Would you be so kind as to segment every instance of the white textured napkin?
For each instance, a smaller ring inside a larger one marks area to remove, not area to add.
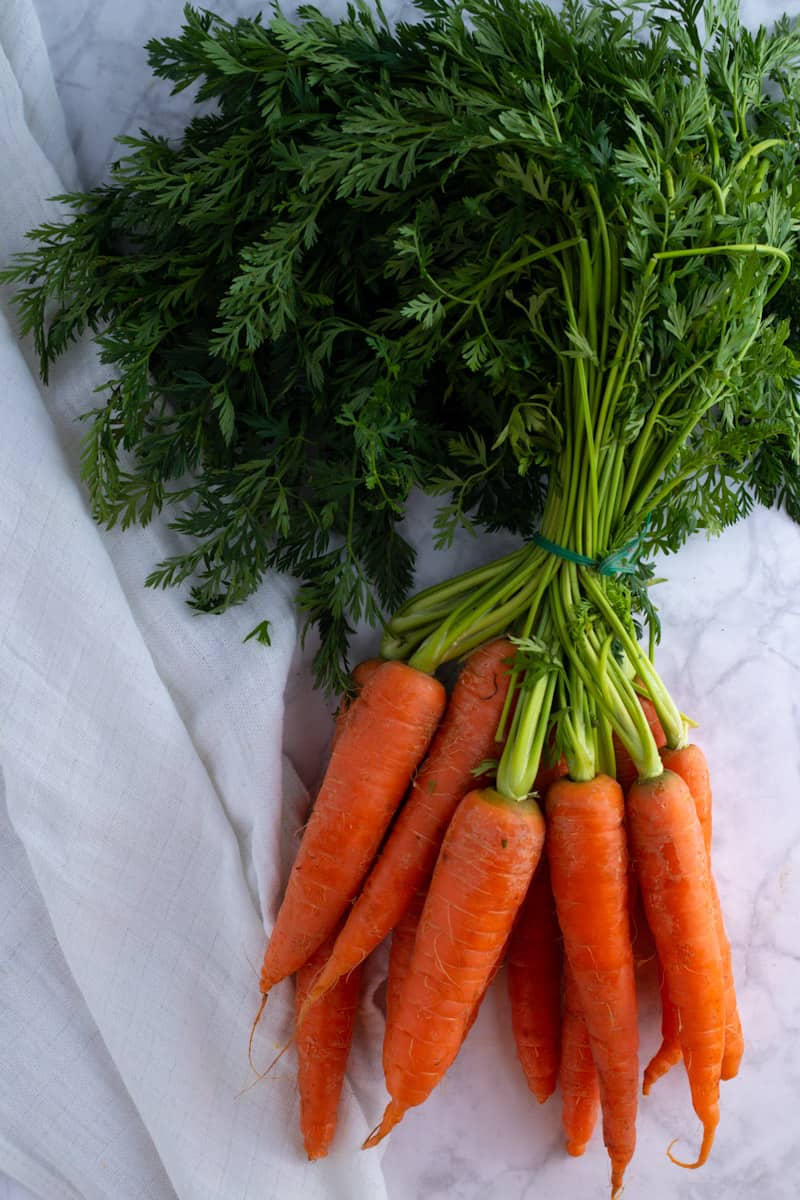
[[[383,1200],[382,1153],[354,1153],[369,1127],[358,1095],[373,1118],[381,1111],[380,1040],[383,1017],[372,996],[381,973],[380,957],[367,981],[359,1037],[342,1103],[338,1146],[324,1163],[306,1165],[299,1138],[293,1057],[252,1090],[245,1043],[258,996],[257,968],[301,822],[330,731],[329,711],[311,689],[307,664],[296,652],[296,625],[289,584],[273,579],[258,599],[222,619],[193,617],[180,595],[148,592],[141,584],[150,566],[177,545],[160,521],[146,531],[110,536],[94,527],[78,481],[76,416],[101,378],[90,347],[81,343],[64,358],[48,391],[43,391],[14,334],[14,318],[4,293],[0,325],[0,730],[4,795],[0,810],[0,1166],[48,1200],[289,1197]],[[24,230],[54,213],[44,200],[73,182],[74,168],[34,12],[25,1],[0,8],[0,261],[22,247]],[[275,990],[255,1041],[255,1057],[264,1064],[289,1031],[292,995],[290,984]],[[269,652],[241,640],[268,608],[275,634]],[[282,751],[285,712],[290,714],[299,773]]]

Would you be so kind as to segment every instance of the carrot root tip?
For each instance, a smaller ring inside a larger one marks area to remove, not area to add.
[[[617,1200],[622,1194],[624,1189],[623,1180],[626,1163],[625,1165],[619,1166],[612,1166],[611,1185],[611,1200]]]
[[[667,1155],[672,1163],[686,1169],[696,1169],[704,1165],[708,1158],[713,1144],[716,1128],[715,1126],[705,1128],[700,1152],[697,1159],[693,1162],[687,1162],[677,1159],[672,1152],[672,1148],[679,1139],[673,1139],[670,1143],[667,1149]]]
[[[381,1121],[370,1134],[363,1144],[361,1149],[367,1149],[375,1146],[400,1122],[406,1110],[393,1099],[387,1106]]]
[[[566,1150],[567,1154],[573,1157],[579,1157],[584,1154],[587,1146],[587,1142],[567,1141],[566,1146]]]

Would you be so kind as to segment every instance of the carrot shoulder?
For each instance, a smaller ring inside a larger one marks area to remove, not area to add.
[[[669,993],[676,1010],[681,1049],[688,1076],[694,1109],[703,1124],[702,1148],[695,1163],[680,1165],[700,1166],[709,1156],[719,1118],[719,1086],[724,1043],[725,1018],[723,970],[712,897],[709,864],[702,832],[692,796],[681,777],[667,769],[659,777],[634,783],[627,796],[629,831],[645,907]]]
[[[636,992],[628,907],[628,860],[624,823],[624,801],[618,782],[600,774],[590,781],[558,780],[547,793],[547,849],[557,913],[564,940],[564,953],[572,969],[598,1076],[604,1140],[612,1164],[612,1197],[620,1192],[626,1167],[634,1152],[638,1090],[638,1037]]]
[[[425,886],[430,878],[444,833],[462,797],[475,786],[474,769],[483,761],[498,754],[495,735],[509,687],[509,661],[514,655],[514,645],[504,638],[480,647],[468,658],[457,679],[443,719],[386,842],[350,912],[327,965],[309,998],[309,1007],[340,976],[362,961],[391,931],[403,915],[418,888]]]
[[[361,970],[357,969],[339,981],[296,1033],[295,1042],[297,1054],[301,1129],[308,1158],[313,1161],[326,1155],[336,1130],[338,1107],[346,1070],[360,994]],[[295,1003],[296,1011],[300,1010],[315,978],[332,950],[333,939],[332,935],[297,972]]]
[[[260,985],[264,997],[276,983],[299,969],[335,927],[355,895],[440,720],[445,705],[445,690],[437,680],[404,664],[387,661],[369,677],[332,750],[330,761],[302,840],[263,960]]]
[[[509,943],[507,974],[513,1032],[517,1053],[530,1089],[541,1104],[555,1091],[558,1076],[561,1015],[561,936],[556,915],[547,859],[543,853],[514,926]]]
[[[346,694],[342,696],[336,713],[331,746],[331,751],[339,739],[343,730],[355,711],[355,703],[366,683],[382,664],[385,660],[378,658],[370,658],[362,661],[354,667],[351,673],[353,688],[352,694]]]
[[[408,1108],[423,1103],[455,1059],[478,1003],[485,991],[526,892],[541,851],[545,826],[538,806],[532,800],[510,801],[489,788],[471,792],[459,804],[441,847],[416,935],[411,964],[385,1035],[383,1057],[386,1086],[391,1098],[380,1124],[364,1144],[373,1147],[396,1125]]]

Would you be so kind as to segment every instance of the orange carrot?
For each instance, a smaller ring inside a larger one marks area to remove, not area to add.
[[[629,907],[635,963],[637,967],[651,959],[655,952],[652,936],[649,930],[634,868],[631,862],[629,869]],[[614,732],[613,741],[616,769],[614,774],[625,794],[638,774],[637,769],[626,747]],[[653,703],[648,697],[637,694],[658,748],[663,747],[666,743],[666,737]]]
[[[555,1091],[558,1076],[561,1011],[561,941],[546,856],[543,852],[511,935],[508,956],[508,985],[514,1037],[518,1056],[530,1089],[541,1104]]]
[[[331,753],[330,761],[289,878],[286,890],[263,960],[260,984],[263,1005],[271,987],[300,968],[331,932],[354,897],[437,726],[445,706],[445,689],[435,679],[400,662],[386,661],[368,679]]]
[[[622,790],[616,781],[602,774],[589,781],[558,780],[547,793],[547,849],[557,913],[564,940],[564,952],[573,971],[598,1076],[603,1123],[603,1137],[612,1164],[612,1197],[619,1195],[626,1167],[634,1152],[638,1090],[638,1038],[636,992],[628,910],[628,866]]]
[[[396,925],[417,889],[426,885],[431,875],[444,833],[462,797],[477,784],[472,771],[482,762],[498,754],[495,736],[510,682],[509,661],[514,655],[514,645],[503,638],[483,646],[470,655],[458,677],[441,724],[382,851],[351,910],[328,963],[309,998],[309,1006],[342,974],[364,959]]]
[[[675,773],[666,769],[659,777],[633,783],[627,799],[631,843],[646,910],[670,996],[676,1009],[681,1049],[688,1076],[694,1109],[703,1125],[702,1147],[695,1163],[678,1165],[698,1167],[708,1159],[719,1118],[719,1086],[725,1034],[725,1003],[722,959],[715,921],[708,856],[693,799],[685,782]]]
[[[338,1106],[351,1044],[360,991],[361,973],[360,968],[340,980],[298,1030],[295,1039],[298,1061],[298,1081],[301,1129],[308,1158],[313,1161],[327,1155],[336,1128]],[[331,935],[312,955],[297,974],[295,1005],[298,1012],[315,978],[331,951],[334,939]]]
[[[476,1021],[482,1004],[494,981],[506,961],[510,938],[509,934],[501,949],[490,972],[483,990],[479,996],[468,1019],[462,1042],[463,1043]]]
[[[421,888],[415,892],[411,902],[405,912],[392,931],[387,980],[386,1001],[386,1025],[393,1024],[399,999],[412,959],[416,935],[427,893],[425,889]]]
[[[637,777],[638,771],[627,749],[614,732],[613,739],[616,767],[615,775],[617,780],[625,793]],[[666,736],[657,714],[654,704],[648,697],[639,694],[638,699],[646,717],[657,746],[660,749],[666,745]]]
[[[543,846],[544,824],[541,812],[533,800],[511,801],[490,788],[469,792],[459,805],[443,841],[416,936],[412,960],[391,1024],[387,1023],[383,1053],[384,1072],[390,1097],[383,1119],[364,1144],[365,1148],[377,1144],[399,1121],[408,1108],[423,1103],[457,1056],[476,1005],[485,991],[526,892]]]
[[[676,750],[663,750],[662,757],[665,767],[677,773],[686,783],[693,798],[702,829],[707,853],[716,927],[721,951],[725,991],[725,1046],[722,1063],[721,1078],[726,1081],[737,1075],[744,1049],[743,1033],[737,1004],[730,944],[725,928],[718,892],[711,865],[712,813],[712,795],[707,761],[701,748],[693,743],[684,748]]]
[[[426,889],[419,889],[415,894],[411,903],[392,932],[388,971],[386,999],[386,1018],[387,1026],[393,1024],[396,1018],[396,1007],[411,963],[416,935],[427,894]],[[504,945],[488,979],[486,987],[476,1003],[464,1032],[464,1040],[477,1018],[481,1004],[485,995],[504,962],[506,949]]]
[[[342,696],[335,715],[335,721],[331,744],[331,751],[340,737],[343,729],[353,711],[354,704],[367,681],[372,676],[385,660],[378,658],[371,658],[363,661],[356,666],[351,673],[351,677],[353,684],[353,694],[346,694]]]
[[[643,1079],[643,1094],[648,1095],[654,1083],[680,1061],[682,1054],[677,1010],[670,998],[666,974],[659,961],[659,989],[661,1009],[661,1043],[658,1049],[645,1068]]]
[[[562,1025],[559,1081],[562,1098],[562,1125],[565,1133],[567,1153],[573,1156],[582,1156],[594,1131],[600,1104],[598,1079],[585,1020],[573,973],[567,960],[564,961],[564,1011]]]

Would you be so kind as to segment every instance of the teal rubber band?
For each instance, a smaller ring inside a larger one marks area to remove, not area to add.
[[[590,567],[596,567],[599,565],[597,561],[560,545],[551,541],[539,533],[535,533],[532,539],[534,543],[552,554],[565,560],[580,565]]]
[[[596,560],[553,542],[539,533],[533,534],[532,542],[558,557],[578,565],[593,568],[601,575],[608,576],[619,574],[634,574],[638,567],[638,553],[643,543],[650,520],[648,515],[639,534],[620,548],[611,552],[602,559]]]

